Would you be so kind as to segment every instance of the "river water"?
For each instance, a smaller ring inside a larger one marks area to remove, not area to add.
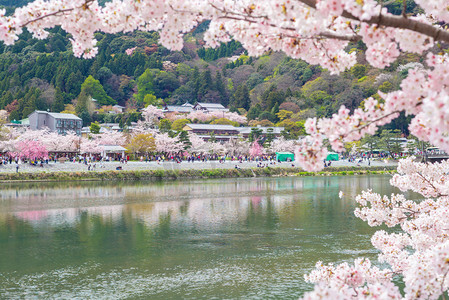
[[[350,261],[359,256],[376,257],[376,252],[370,244],[370,238],[375,230],[353,216],[355,194],[368,187],[382,194],[397,192],[389,186],[389,176],[385,175],[363,176],[261,178],[155,182],[127,182],[101,183],[95,182],[4,184],[0,188],[0,298],[91,299],[296,299],[311,288],[302,277],[311,270],[317,261],[332,262]],[[341,189],[345,194],[342,200],[337,196]]]

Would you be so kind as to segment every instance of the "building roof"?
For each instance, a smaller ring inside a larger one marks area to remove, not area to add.
[[[77,116],[73,114],[63,113],[58,113],[43,111],[39,111],[37,110],[30,114],[30,115],[34,113],[48,114],[49,115],[56,119],[62,119],[79,120],[83,120]]]
[[[200,107],[204,108],[208,110],[222,110],[227,111],[229,110],[222,105],[223,104],[217,103],[197,103],[194,107],[194,108],[199,106]]]
[[[167,105],[165,108],[165,112],[184,112],[188,113],[193,111],[193,108],[190,106],[179,106]]]
[[[187,107],[194,107],[194,105],[187,102],[183,104],[180,106]]]
[[[227,125],[211,124],[185,124],[193,130],[223,130],[234,131],[238,131],[238,128],[231,125]]]
[[[126,107],[119,105],[115,105],[112,107],[124,109]]]
[[[284,127],[264,127],[258,126],[256,127],[241,127],[237,128],[240,132],[242,134],[247,134],[251,133],[251,129],[254,128],[261,129],[263,134],[264,134],[268,133],[268,129],[271,128],[273,129],[273,134],[280,134],[284,129]]]
[[[224,108],[224,106],[222,104],[218,103],[197,103],[197,105],[199,105],[203,107],[211,107],[220,108]]]
[[[49,112],[48,114],[53,117],[57,119],[64,119],[79,120],[83,120],[77,116],[73,114],[61,113],[55,113]]]

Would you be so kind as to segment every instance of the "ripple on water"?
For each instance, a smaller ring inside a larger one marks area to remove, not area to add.
[[[300,295],[293,293],[305,288],[301,282],[302,272],[300,267],[293,263],[291,269],[285,269],[280,272],[276,271],[275,259],[266,256],[249,259],[238,260],[238,264],[225,262],[216,262],[211,268],[193,269],[179,268],[175,270],[169,269],[157,274],[150,273],[134,268],[119,270],[113,269],[108,272],[104,272],[100,265],[87,263],[79,267],[66,268],[44,273],[13,277],[9,276],[10,280],[1,282],[0,298],[35,298],[58,299],[109,299],[146,298],[151,295],[151,299],[213,299],[220,295],[220,299],[232,298],[263,299],[282,297],[284,299],[291,299],[296,298]],[[263,259],[274,272],[267,272],[260,267],[250,262]],[[289,251],[285,251],[284,255],[288,255]],[[240,289],[240,293],[235,292]]]

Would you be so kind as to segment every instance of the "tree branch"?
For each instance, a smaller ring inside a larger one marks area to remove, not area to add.
[[[371,25],[375,24],[381,26],[397,28],[402,29],[407,29],[431,37],[436,41],[441,41],[449,43],[449,31],[436,27],[432,25],[423,23],[409,18],[404,18],[403,16],[387,15],[383,14],[375,16],[370,19],[366,20],[361,20],[347,11],[343,11],[342,17],[357,21],[366,23]],[[312,8],[316,9],[316,0],[296,0]]]
[[[339,40],[350,41],[355,42],[361,40],[361,36],[357,35],[339,35],[329,31],[330,32],[323,32],[318,35],[310,37],[306,37],[295,35],[285,34],[281,34],[280,37],[288,37],[298,39],[318,39],[316,40],[325,39],[334,39]],[[218,18],[222,19],[226,19],[239,21],[243,21],[254,24],[258,24],[260,22],[244,17],[239,17],[228,15]],[[275,24],[265,24],[271,27],[278,28],[288,31],[297,31],[293,28],[289,27],[279,27]]]
[[[30,20],[25,23],[20,25],[20,27],[24,27],[30,24],[49,17],[54,16],[68,12],[69,12],[75,9],[73,8],[69,8],[67,9],[59,10],[55,12],[44,15],[43,15],[32,20]],[[89,6],[94,0],[85,0],[85,3],[79,7],[86,9],[89,7]]]

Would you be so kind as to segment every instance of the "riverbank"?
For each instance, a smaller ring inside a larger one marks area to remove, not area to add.
[[[63,171],[49,172],[45,170],[38,172],[0,173],[0,182],[7,182],[51,181],[107,181],[138,180],[168,180],[187,179],[210,178],[257,177],[298,176],[336,176],[366,174],[376,174],[395,173],[396,166],[375,166],[365,167],[349,166],[347,167],[330,167],[320,172],[306,172],[300,168],[292,167],[239,168],[189,169],[180,169],[172,170],[168,169],[156,170],[122,170],[63,172]]]

